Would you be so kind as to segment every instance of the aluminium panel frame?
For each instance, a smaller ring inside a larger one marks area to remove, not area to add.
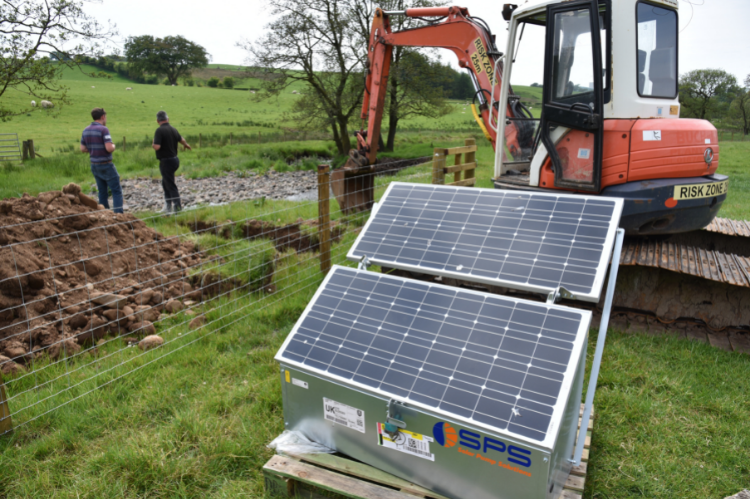
[[[355,249],[366,234],[380,207],[380,202],[373,207],[372,212],[365,225],[347,254],[347,258],[352,261],[359,262],[366,258],[367,263],[420,273],[475,282],[487,285],[503,287],[547,295],[558,290],[557,286],[538,286],[511,280],[483,278],[455,271],[428,269],[416,265],[406,264],[369,255],[355,253]],[[605,198],[614,203],[614,210],[611,216],[609,227],[600,259],[596,268],[596,276],[590,293],[574,293],[574,299],[595,303],[599,301],[611,256],[613,251],[614,243],[622,212],[624,200],[620,198]],[[520,195],[544,197],[567,198],[574,200],[602,200],[601,196],[570,194],[540,194],[523,191]],[[382,197],[381,201],[386,198],[395,185],[403,185],[455,190],[461,187],[426,184],[391,182]],[[507,191],[499,189],[481,188],[471,188],[472,191],[488,191],[495,192],[500,191],[519,195],[518,191]]]

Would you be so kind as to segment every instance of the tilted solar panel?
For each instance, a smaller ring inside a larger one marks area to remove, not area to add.
[[[293,365],[425,408],[533,442],[548,443],[564,408],[591,319],[590,312],[434,284],[335,266],[325,280],[275,358],[284,364]]]
[[[347,257],[358,262],[365,256],[372,263],[407,270],[544,293],[563,287],[582,300],[598,302],[622,209],[622,200],[579,195],[539,193],[418,184],[391,183]]]

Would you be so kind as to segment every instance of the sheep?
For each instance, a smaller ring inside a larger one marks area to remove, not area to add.
[[[132,89],[132,87],[128,87],[127,86],[126,91],[131,91]]]
[[[298,94],[298,93],[295,89],[294,91],[293,89],[292,94]]]
[[[93,86],[90,88],[94,89],[97,87]]]
[[[54,107],[54,104],[51,102],[46,100],[42,100],[41,103],[41,107],[45,109]]]
[[[37,105],[35,100],[32,100],[31,102],[31,106],[33,107],[37,107],[35,106]]]

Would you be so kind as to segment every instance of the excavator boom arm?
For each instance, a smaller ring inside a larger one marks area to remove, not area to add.
[[[396,12],[387,12],[377,9],[373,19],[368,48],[369,65],[361,113],[362,120],[368,122],[368,131],[362,130],[357,134],[360,154],[366,156],[369,164],[374,164],[376,160],[393,47],[399,46],[444,48],[450,50],[457,56],[460,66],[469,70],[476,90],[474,100],[480,101],[479,110],[472,109],[487,139],[496,147],[498,110],[500,106],[491,100],[499,98],[501,88],[502,54],[497,51],[489,29],[469,15],[468,8],[453,7],[419,8]],[[393,14],[417,18],[438,17],[443,19],[423,26],[398,32],[391,31],[390,18]],[[506,130],[506,143],[512,153],[516,149],[529,146],[529,144],[519,144],[516,127],[510,125]],[[508,104],[503,115],[509,117],[519,117],[515,107]]]

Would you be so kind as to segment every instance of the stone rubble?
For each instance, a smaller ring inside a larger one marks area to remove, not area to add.
[[[181,197],[183,208],[204,204],[220,204],[260,198],[281,199],[299,195],[317,189],[317,173],[313,171],[285,172],[279,173],[271,170],[261,176],[252,171],[242,172],[230,172],[224,176],[192,179],[181,176],[175,178]],[[121,179],[125,212],[138,212],[148,210],[160,211],[164,206],[164,196],[160,179],[146,178]],[[96,193],[96,185],[92,184],[92,193]]]

